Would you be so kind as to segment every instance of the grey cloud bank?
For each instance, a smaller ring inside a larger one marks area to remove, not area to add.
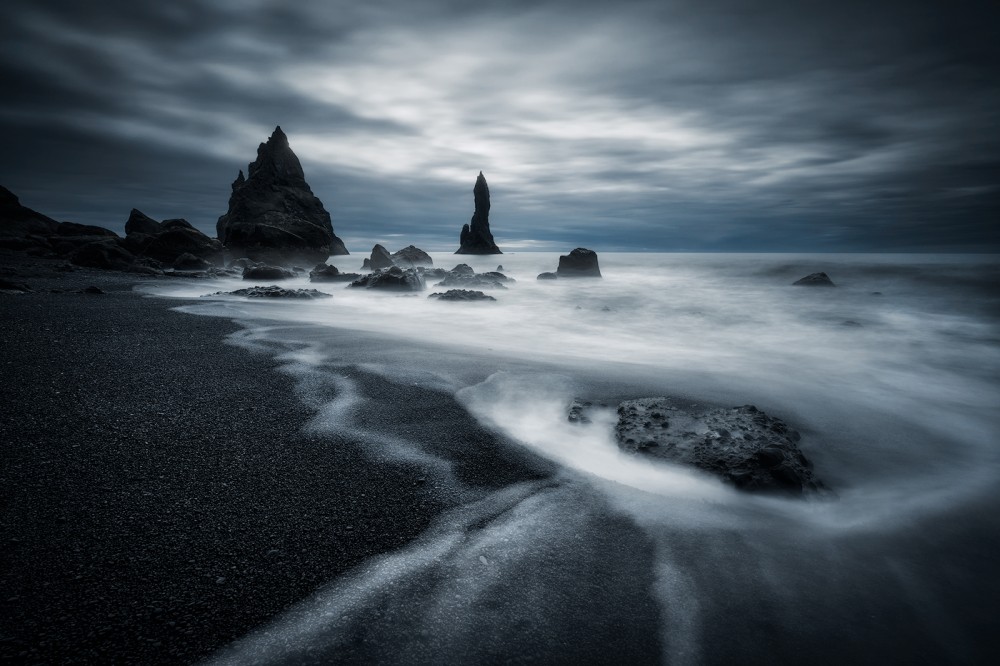
[[[472,211],[471,186],[482,169],[492,192],[491,223],[501,249],[558,249],[583,243],[605,250],[831,250],[1000,251],[1000,57],[998,12],[991,3],[884,2],[880,3],[645,3],[508,3],[498,6],[448,2],[355,4],[305,1],[288,8],[277,2],[79,3],[14,1],[4,3],[0,62],[5,92],[0,112],[6,146],[0,158],[0,180],[28,205],[54,217],[116,228],[134,205],[156,217],[184,216],[208,232],[226,208],[229,184],[277,123],[283,126],[314,190],[330,210],[336,231],[353,251],[378,242],[450,250]]]

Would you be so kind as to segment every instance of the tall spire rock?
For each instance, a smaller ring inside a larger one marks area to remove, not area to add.
[[[489,227],[490,195],[488,186],[482,172],[480,172],[476,181],[474,188],[475,211],[470,223],[463,226],[460,236],[460,247],[455,254],[502,254],[495,242]]]
[[[310,262],[323,262],[331,255],[345,255],[349,252],[334,232],[329,214],[306,182],[301,164],[289,145],[287,137],[278,125],[266,143],[259,144],[256,160],[250,164],[245,179],[242,170],[233,184],[227,213],[218,219],[217,236],[231,255],[279,263]]]

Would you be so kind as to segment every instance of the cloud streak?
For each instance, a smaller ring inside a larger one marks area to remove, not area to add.
[[[490,180],[497,241],[595,245],[598,249],[715,250],[905,250],[1000,249],[1000,131],[996,11],[979,2],[943,16],[934,3],[755,3],[631,2],[615,7],[557,2],[506,5],[503,11],[455,2],[347,4],[305,1],[288,8],[276,2],[103,3],[100,11],[62,2],[8,2],[0,64],[10,94],[0,110],[0,120],[18,148],[0,158],[0,179],[27,203],[57,216],[116,227],[133,205],[166,216],[184,215],[206,230],[224,210],[228,184],[276,123],[284,126],[315,190],[331,210],[338,234],[358,242],[399,234],[420,237],[432,249],[450,249],[471,211],[471,186],[480,168]]]

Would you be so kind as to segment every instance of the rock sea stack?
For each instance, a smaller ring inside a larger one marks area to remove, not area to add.
[[[470,223],[463,226],[460,235],[460,247],[455,254],[474,254],[478,255],[497,254],[502,254],[495,242],[489,226],[490,196],[488,186],[481,171],[477,178],[474,188],[474,196],[475,210]]]
[[[576,248],[567,255],[560,256],[559,263],[556,273],[560,278],[569,277],[602,277],[598,263],[598,257],[595,251],[584,248]]]
[[[349,252],[334,232],[329,214],[306,182],[301,164],[289,145],[287,138],[279,125],[267,141],[258,147],[257,159],[248,166],[247,177],[241,170],[233,185],[227,213],[220,217],[217,224],[218,238],[232,255],[248,257],[255,260],[286,264],[298,262],[316,263],[325,261],[330,255],[345,255]]]

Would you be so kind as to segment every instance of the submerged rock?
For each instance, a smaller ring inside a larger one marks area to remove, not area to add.
[[[357,273],[341,273],[336,266],[325,264],[317,264],[309,273],[310,282],[349,282],[357,279],[362,276]]]
[[[261,265],[251,266],[244,269],[242,276],[244,280],[266,280],[289,279],[295,277],[295,273],[291,270],[276,266]]]
[[[806,276],[794,282],[793,285],[798,286],[811,286],[832,287],[836,286],[825,272],[818,272]]]
[[[556,273],[560,277],[602,277],[598,263],[598,257],[595,251],[584,248],[576,248],[567,255],[560,256],[559,263]]]
[[[426,288],[422,276],[414,269],[403,269],[397,266],[365,275],[350,283],[350,287],[390,290],[397,291],[420,291]]]
[[[442,287],[476,287],[482,289],[507,289],[505,282],[508,278],[499,279],[488,274],[451,274],[446,276],[443,280],[435,284],[435,286]]]
[[[232,295],[256,298],[278,298],[301,299],[330,298],[331,294],[326,293],[313,289],[287,289],[274,285],[239,289],[231,292],[217,292],[210,295]]]
[[[392,254],[391,257],[395,264],[403,268],[414,267],[429,267],[433,266],[433,261],[429,254],[418,248],[412,245],[410,245]]]
[[[554,280],[559,277],[556,273],[552,272],[543,272],[537,276],[536,280]]]
[[[824,490],[824,485],[813,476],[812,465],[797,446],[800,435],[779,419],[770,416],[753,406],[713,409],[696,414],[681,410],[667,398],[658,397],[624,401],[619,405],[616,432],[619,447],[624,451],[695,467],[718,476],[742,490],[755,491],[779,491],[798,494],[808,490]]]
[[[289,146],[287,137],[278,126],[267,141],[258,147],[257,159],[249,165],[247,178],[241,172],[233,184],[227,213],[220,217],[217,224],[217,236],[228,251],[241,256],[278,263],[294,263],[298,258],[312,263],[326,260],[330,255],[345,255],[349,252],[334,232],[329,214],[306,182],[301,164]]]
[[[497,301],[494,297],[486,294],[481,291],[468,290],[464,289],[454,289],[441,293],[431,293],[428,298],[446,301]]]
[[[460,247],[455,254],[502,254],[495,242],[489,226],[490,196],[488,186],[481,171],[477,178],[474,188],[474,197],[475,209],[470,223],[463,226],[460,235]]]

